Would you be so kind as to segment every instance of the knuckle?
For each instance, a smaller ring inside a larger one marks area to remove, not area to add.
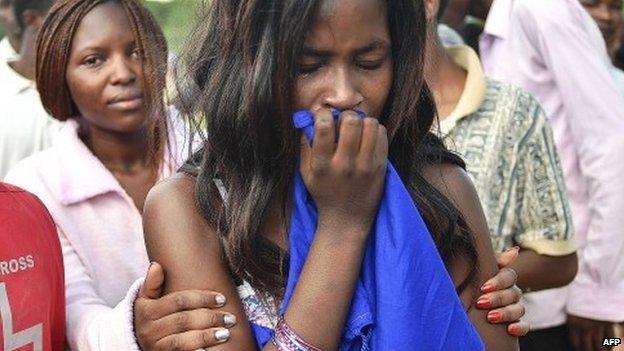
[[[152,319],[150,317],[152,314],[151,307],[150,309],[149,304],[143,303],[137,300],[135,304],[135,316],[136,314],[138,320],[148,320]]]
[[[514,295],[513,296],[513,300],[516,302],[520,301],[520,298],[521,300],[523,294],[521,289],[516,285],[515,284],[512,290]]]
[[[188,301],[187,297],[182,294],[177,294],[174,299],[175,304],[178,310],[183,310],[187,308],[188,306]]]
[[[181,350],[182,341],[178,335],[173,335],[175,336],[170,337],[166,343],[166,348],[164,349],[177,351]]]
[[[314,127],[315,131],[315,136],[327,136],[331,133],[332,127],[333,129],[332,123],[324,121],[325,120],[319,120],[319,123],[316,123]]]
[[[491,299],[492,299],[492,303],[496,306],[503,306],[504,304],[503,298],[502,294],[492,294]]]
[[[346,177],[351,177],[354,173],[355,170],[353,164],[350,162],[339,162],[335,167],[336,172],[340,175]]]
[[[197,334],[198,341],[202,346],[206,347],[211,346],[215,343],[212,335],[211,332],[205,330]]]
[[[379,123],[378,128],[379,133],[383,135],[383,136],[387,136],[387,129],[384,125],[380,124]]]
[[[358,127],[362,125],[362,122],[356,114],[356,116],[352,115],[347,115],[343,121],[344,124],[349,127]]]
[[[313,175],[319,176],[324,175],[327,171],[329,167],[329,160],[328,160],[324,157],[319,156],[315,156],[312,161],[311,164],[310,168],[312,172]]]
[[[376,168],[378,168],[370,164],[366,163],[361,163],[356,166],[356,170],[358,174],[359,175],[365,177],[369,177],[373,176],[376,172]]]
[[[215,327],[220,325],[222,323],[220,323],[223,319],[223,317],[216,313],[209,313],[207,316],[207,321],[210,327]]]
[[[377,129],[379,127],[379,123],[377,119],[371,117],[367,117],[363,119],[363,125],[368,128],[373,128]]]
[[[202,306],[207,307],[212,307],[216,305],[216,295],[215,293],[212,293],[208,294],[202,294],[201,303],[202,301]]]
[[[184,330],[185,330],[189,324],[190,318],[189,313],[185,312],[181,312],[176,314],[175,320],[175,324],[179,331]]]
[[[136,333],[139,340],[149,343],[151,333],[149,329],[150,328],[143,327],[139,327],[141,328],[136,329]]]
[[[507,274],[509,274],[510,279],[512,279],[514,283],[517,281],[518,276],[516,271],[512,268],[508,267],[505,267],[500,270],[507,272]]]

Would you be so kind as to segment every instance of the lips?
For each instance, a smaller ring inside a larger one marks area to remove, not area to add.
[[[143,94],[139,92],[132,92],[128,93],[122,94],[116,96],[108,101],[107,105],[112,109],[120,111],[128,111],[140,109],[143,105]]]

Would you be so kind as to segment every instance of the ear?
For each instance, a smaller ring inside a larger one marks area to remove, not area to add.
[[[437,20],[437,16],[439,9],[440,1],[438,0],[425,0],[424,2],[426,14],[426,18],[428,22],[432,21]]]

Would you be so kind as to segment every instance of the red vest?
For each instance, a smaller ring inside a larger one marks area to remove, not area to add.
[[[37,197],[16,187],[0,183],[0,351],[63,351],[65,346],[65,304],[63,267],[62,254],[55,226],[47,210]]]

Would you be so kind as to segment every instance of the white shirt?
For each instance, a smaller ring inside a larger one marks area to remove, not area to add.
[[[535,293],[534,303],[526,306],[532,328],[541,329],[563,324],[567,313],[577,316],[597,320],[619,322],[624,320],[624,231],[622,223],[624,215],[624,100],[604,62],[604,42],[596,25],[577,0],[495,0],[491,8],[480,44],[481,56],[487,75],[517,85],[533,94],[546,111],[553,130],[564,173],[578,244],[579,270],[574,282],[566,289],[548,290]]]
[[[0,42],[0,62],[6,62],[15,60],[19,58],[18,54],[11,45],[7,37],[4,37]]]
[[[50,117],[43,108],[37,91],[34,87],[34,83],[18,74],[9,65],[7,60],[0,61],[0,120],[0,180],[4,178],[12,166],[23,159],[50,146],[62,123]]]

